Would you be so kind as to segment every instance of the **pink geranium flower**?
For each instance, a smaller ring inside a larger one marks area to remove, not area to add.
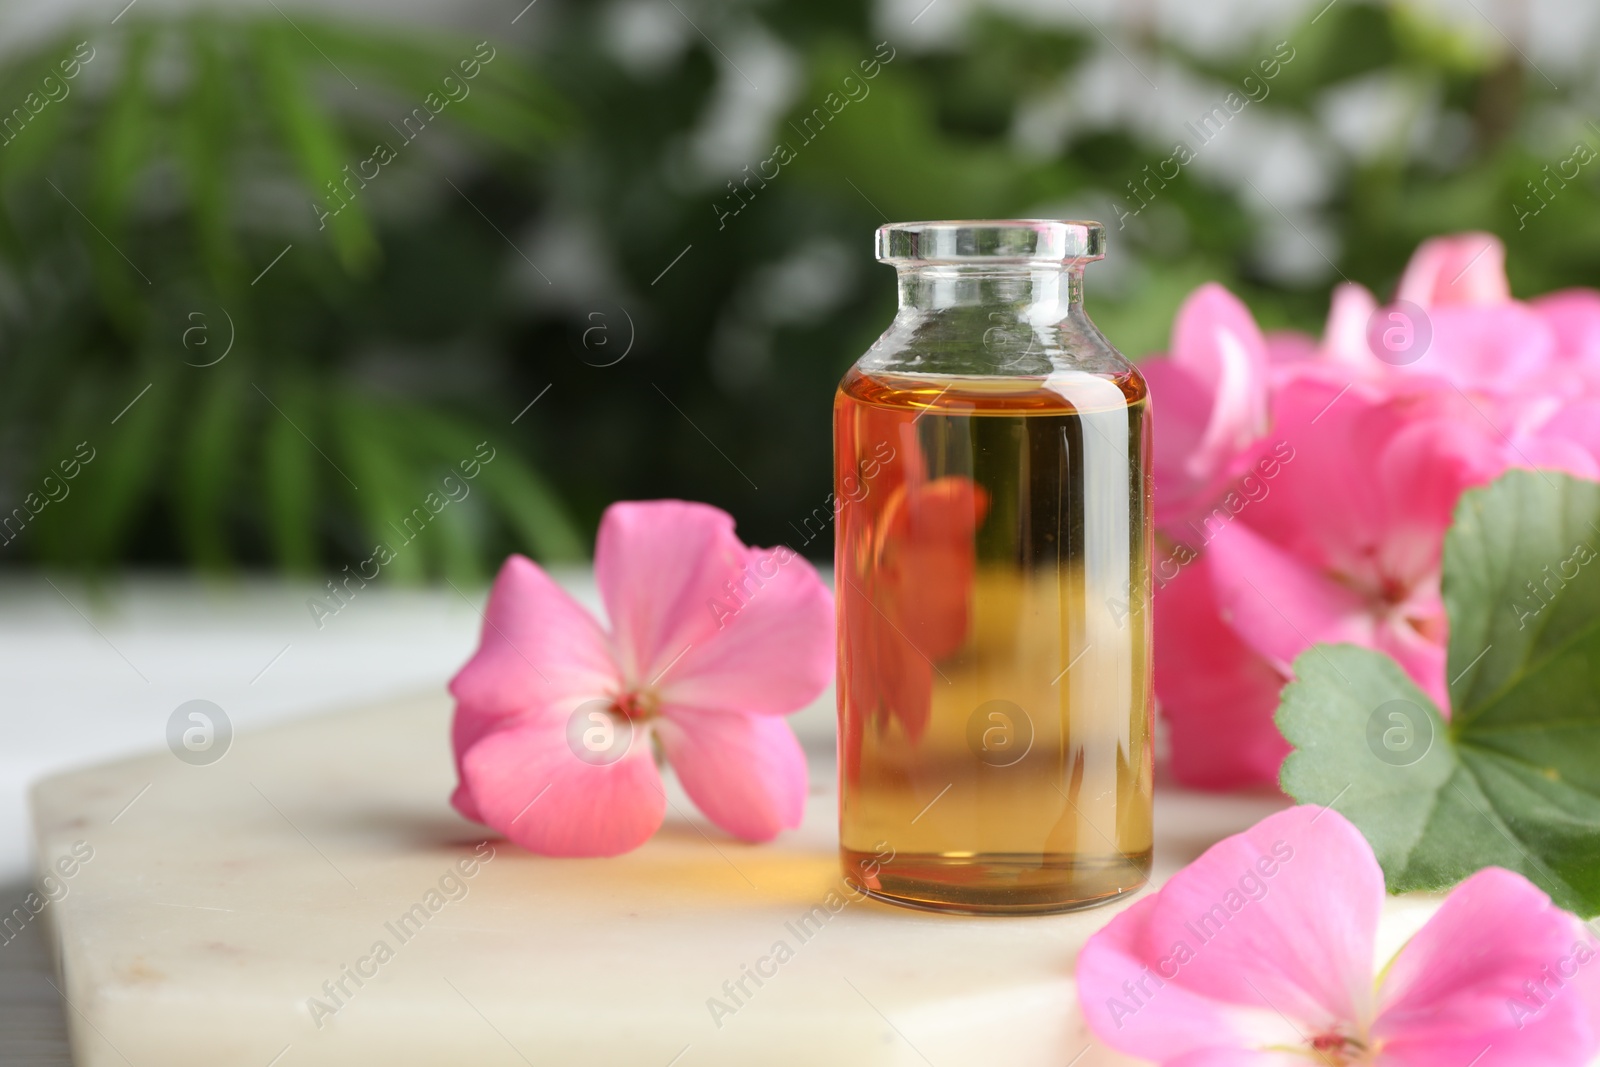
[[[1582,1067],[1600,1048],[1594,1022],[1600,947],[1580,924],[1521,876],[1499,868],[1484,869],[1457,886],[1433,917],[1381,968],[1376,954],[1385,883],[1372,850],[1356,828],[1333,810],[1304,805],[1283,811],[1213,846],[1155,893],[1134,903],[1086,943],[1076,967],[1079,998],[1089,1026],[1103,1044],[1167,1067],[1346,1067]]]
[[[1465,401],[1445,393],[1428,399],[1386,400],[1339,394],[1333,384],[1306,381],[1282,389],[1275,402],[1275,429],[1294,445],[1294,455],[1268,493],[1239,521],[1220,530],[1208,547],[1214,586],[1224,619],[1254,650],[1282,672],[1310,643],[1354,643],[1390,654],[1442,708],[1448,708],[1444,658],[1445,616],[1439,592],[1442,542],[1461,492],[1487,483],[1508,467],[1502,444],[1469,419]]]
[[[1235,515],[1224,506],[1170,534],[1184,538],[1201,553],[1157,592],[1155,685],[1172,732],[1172,767],[1181,781],[1210,789],[1273,782],[1288,747],[1271,719],[1292,661],[1314,643],[1351,643],[1389,653],[1443,710],[1449,708],[1445,669],[1447,622],[1440,594],[1442,541],[1461,491],[1490,481],[1508,465],[1503,447],[1471,417],[1469,403],[1454,393],[1389,400],[1308,377],[1281,388],[1274,401],[1274,431],[1290,447],[1276,455],[1275,477],[1254,479],[1257,490]]]
[[[1282,332],[1263,339],[1243,305],[1216,285],[1203,286],[1186,301],[1175,322],[1171,355],[1144,362],[1155,413],[1155,514],[1163,551],[1155,569],[1156,692],[1172,741],[1172,770],[1187,785],[1215,788],[1274,783],[1286,746],[1271,718],[1294,657],[1318,642],[1347,642],[1386,652],[1448,713],[1447,622],[1439,592],[1442,542],[1461,494],[1513,467],[1559,470],[1579,477],[1600,478],[1600,292],[1573,289],[1529,303],[1512,300],[1504,273],[1504,246],[1490,234],[1467,234],[1425,241],[1407,267],[1398,296],[1412,306],[1381,306],[1368,290],[1350,283],[1337,287],[1320,341]],[[1391,349],[1383,339],[1393,324],[1414,348]]]
[[[1454,388],[1482,403],[1485,413],[1512,430],[1526,401],[1551,391],[1545,378],[1555,356],[1555,339],[1550,323],[1533,306],[1512,299],[1504,272],[1505,245],[1491,234],[1470,233],[1426,240],[1413,255],[1400,282],[1395,304],[1382,307],[1365,287],[1346,282],[1335,289],[1321,347],[1322,358],[1297,367],[1327,379],[1330,371],[1395,394]],[[1383,346],[1391,328],[1400,330],[1398,346],[1379,355],[1372,342]]]
[[[1505,271],[1505,246],[1497,236],[1483,232],[1467,232],[1427,239],[1420,244],[1410,259],[1397,288],[1396,297],[1424,307],[1459,305],[1492,305],[1510,302],[1511,294]]]
[[[611,626],[605,628],[532,562],[520,555],[508,558],[490,593],[479,650],[450,683],[456,701],[453,740],[460,782],[451,802],[467,818],[487,824],[530,851],[556,856],[613,856],[640,846],[662,824],[667,803],[657,761],[670,762],[688,795],[713,823],[740,838],[760,842],[800,823],[807,787],[806,759],[783,715],[809,704],[830,682],[834,666],[833,599],[812,566],[789,549],[749,549],[735,536],[730,515],[704,504],[660,501],[613,504],[601,519],[594,571]]]
[[[1249,310],[1222,286],[1208,282],[1186,298],[1175,320],[1170,354],[1142,361],[1140,369],[1159,408],[1159,432],[1153,466],[1154,479],[1161,490],[1155,501],[1156,521],[1164,525],[1184,520],[1207,507],[1248,465],[1268,426],[1268,348]]]

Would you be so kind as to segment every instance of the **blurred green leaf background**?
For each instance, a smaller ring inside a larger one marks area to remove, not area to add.
[[[1199,282],[1217,278],[1245,297],[1266,327],[1319,331],[1332,285],[1347,278],[1388,294],[1414,245],[1433,233],[1482,228],[1504,237],[1518,295],[1600,282],[1599,165],[1571,163],[1579,144],[1600,152],[1600,126],[1592,120],[1594,19],[1550,23],[1549,5],[1447,16],[1431,6],[1356,2],[1217,6],[1203,32],[1154,6],[649,0],[546,1],[449,30],[321,9],[142,11],[69,28],[0,59],[0,491],[2,563],[67,565],[99,574],[123,566],[331,573],[404,541],[387,571],[395,581],[482,579],[511,550],[554,563],[584,558],[600,511],[614,499],[672,496],[710,501],[734,513],[746,540],[828,556],[831,391],[893,314],[893,275],[871,260],[871,231],[887,219],[1090,216],[1111,227],[1111,256],[1089,272],[1090,315],[1132,357],[1162,349],[1177,304]],[[405,522],[486,444],[496,457],[408,543]],[[69,480],[62,473],[81,442],[95,455]],[[780,141],[792,150],[775,175],[762,165]]]

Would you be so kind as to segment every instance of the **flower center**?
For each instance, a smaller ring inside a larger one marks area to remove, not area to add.
[[[654,718],[658,713],[660,700],[653,690],[635,691],[621,693],[613,700],[612,709],[618,716],[633,722],[642,722]]]
[[[1315,1035],[1309,1042],[1311,1060],[1326,1067],[1342,1067],[1370,1062],[1368,1046],[1357,1038],[1334,1032]]]
[[[1398,606],[1409,598],[1411,591],[1410,584],[1395,577],[1387,575],[1380,575],[1377,584],[1377,597],[1381,603],[1391,607]]]

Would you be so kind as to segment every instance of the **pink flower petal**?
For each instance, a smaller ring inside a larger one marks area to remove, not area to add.
[[[1290,747],[1272,720],[1285,677],[1254,652],[1220,619],[1206,557],[1184,563],[1173,577],[1166,579],[1176,560],[1165,562],[1156,572],[1165,579],[1156,593],[1153,622],[1155,647],[1160,651],[1154,660],[1155,689],[1172,744],[1171,768],[1175,778],[1186,786],[1205,789],[1233,789],[1248,786],[1277,786],[1279,768]]]
[[[1588,1063],[1600,1048],[1582,986],[1573,982],[1581,968],[1599,969],[1592,942],[1572,917],[1552,906],[1548,898],[1521,876],[1499,868],[1486,868],[1461,883],[1424,927],[1400,950],[1384,978],[1373,1036],[1382,1043],[1382,1063],[1422,1067],[1446,1067],[1473,1062],[1478,1067],[1558,1067]]]
[[[521,714],[576,695],[582,700],[616,690],[619,680],[608,638],[594,618],[532,561],[518,554],[507,558],[491,590],[477,652],[450,682],[450,692],[475,715],[495,719]]]
[[[718,597],[716,612],[718,627],[689,648],[676,663],[668,666],[657,684],[663,701],[669,704],[768,714],[786,714],[806,705],[827,687],[835,670],[834,606],[832,596],[812,565],[786,547],[775,549],[749,549],[734,593]]]
[[[1505,467],[1501,439],[1468,400],[1452,389],[1390,398],[1357,387],[1345,388],[1332,382],[1298,379],[1279,390],[1274,400],[1275,431],[1290,447],[1266,498],[1250,505],[1244,517],[1253,530],[1308,564],[1357,582],[1365,592],[1386,596],[1403,593],[1405,585],[1425,579],[1436,565],[1440,542],[1461,489],[1486,482]]]
[[[1355,592],[1258,535],[1244,523],[1236,521],[1219,532],[1208,548],[1209,571],[1221,617],[1253,650],[1286,675],[1295,657],[1315,643],[1346,643],[1371,644],[1373,625],[1366,601]]]
[[[1521,468],[1545,471],[1556,471],[1586,480],[1600,480],[1600,463],[1590,451],[1577,442],[1556,437],[1520,437],[1512,451],[1518,461],[1516,465]]]
[[[1426,620],[1437,625],[1436,637],[1425,636],[1402,610],[1369,600],[1324,572],[1316,570],[1257,535],[1245,523],[1235,523],[1212,540],[1208,553],[1214,593],[1223,620],[1254,652],[1288,677],[1294,659],[1314,644],[1351,643],[1389,653],[1445,713],[1449,707],[1445,678],[1444,613],[1434,594],[1433,614]],[[1428,597],[1416,597],[1413,602],[1428,602]],[[1437,536],[1432,544],[1437,554]]]
[[[1297,330],[1273,330],[1263,335],[1267,343],[1267,362],[1276,372],[1282,368],[1295,368],[1318,359],[1322,353],[1316,338]]]
[[[469,748],[462,759],[463,778],[484,821],[521,847],[547,856],[584,857],[619,855],[640,846],[661,826],[666,806],[664,789],[651,755],[648,733],[636,729],[624,755],[613,763],[599,764],[580,759],[568,742],[568,715],[548,711],[486,735]]]
[[[797,827],[802,819],[808,783],[806,758],[789,724],[779,717],[726,711],[712,711],[668,705],[663,707],[664,720],[657,728],[663,749],[684,788],[699,809],[718,826],[737,837],[751,841],[768,841],[782,830]]]
[[[1242,1051],[1235,1048],[1199,1050],[1165,1062],[1162,1067],[1315,1067],[1317,1061],[1300,1055],[1284,1052]]]
[[[1173,945],[1150,947],[1150,925],[1161,899],[1156,894],[1137,900],[1090,939],[1078,956],[1075,974],[1078,997],[1088,1028],[1101,1042],[1119,1052],[1163,1064],[1199,1064],[1229,1067],[1236,1063],[1253,1064],[1251,1049],[1270,1044],[1292,1044],[1298,1039],[1294,1027],[1258,1001],[1255,1007],[1216,1000],[1161,976],[1172,973],[1180,954]]]
[[[1447,621],[1442,608],[1431,618],[1439,637],[1431,637],[1418,629],[1414,621],[1397,615],[1382,619],[1374,631],[1370,646],[1394,659],[1417,686],[1430,697],[1441,714],[1448,718],[1451,709],[1447,680],[1447,649],[1442,639],[1446,631]]]
[[[673,501],[615,504],[604,517],[597,547],[597,579],[616,628],[611,638],[536,566],[519,556],[507,561],[492,592],[480,649],[451,683],[458,704],[452,730],[461,781],[451,801],[466,817],[485,822],[532,851],[561,856],[615,855],[641,845],[661,824],[666,804],[651,745],[655,737],[676,761],[689,795],[722,827],[756,841],[799,823],[806,792],[805,760],[788,725],[765,717],[795,710],[825,688],[833,667],[833,609],[829,592],[811,566],[788,550],[748,549],[734,536],[732,518],[715,508]],[[597,717],[632,742],[616,753],[587,749],[593,728],[572,720],[578,712]]]
[[[1317,339],[1295,330],[1279,330],[1265,333],[1264,337],[1269,363],[1275,370],[1283,367],[1294,368],[1317,359],[1320,353]]]
[[[1351,1030],[1371,1017],[1375,935],[1384,897],[1383,878],[1369,845],[1354,826],[1333,810],[1303,805],[1272,815],[1243,833],[1224,839],[1175,875],[1155,896],[1138,902],[1092,937],[1079,956],[1079,996],[1092,1031],[1117,1051],[1170,1063],[1203,1050],[1304,1047],[1304,1037]]]
[[[1153,468],[1157,489],[1157,523],[1173,524],[1202,508],[1246,466],[1267,425],[1268,345],[1247,308],[1222,286],[1212,283],[1201,286],[1185,300],[1174,323],[1170,357],[1145,361],[1142,366],[1162,432],[1156,435]]]
[[[1600,386],[1600,290],[1576,288],[1550,293],[1528,302],[1549,328],[1555,347],[1554,359],[1563,372],[1575,375],[1580,390],[1592,393]]]
[[[1428,310],[1431,338],[1428,348],[1414,361],[1394,368],[1395,375],[1440,377],[1471,393],[1509,394],[1534,388],[1543,391],[1539,383],[1548,374],[1555,355],[1554,337],[1545,320],[1526,304],[1508,301],[1490,304],[1445,305]]]
[[[1207,283],[1190,295],[1180,309],[1173,328],[1172,357],[1175,364],[1191,372],[1209,389],[1212,398],[1211,413],[1198,451],[1190,464],[1195,471],[1219,469],[1261,437],[1267,427],[1267,351],[1263,336],[1246,306],[1219,284]]]
[[[1388,431],[1374,420],[1396,421],[1394,416],[1383,414],[1382,403],[1360,388],[1328,381],[1299,378],[1278,389],[1273,399],[1274,437],[1285,444],[1275,454],[1281,463],[1264,499],[1250,504],[1245,514],[1250,526],[1269,540],[1320,569],[1339,563],[1381,541],[1384,500],[1371,474],[1377,467],[1377,431]]]
[[[553,707],[569,710],[585,700],[615,693],[621,681],[611,659],[610,642],[593,618],[533,562],[518,554],[507,558],[491,590],[478,650],[449,684],[458,705],[452,722],[452,744],[460,777],[462,755],[482,737],[518,717]],[[482,822],[482,815],[463,779],[451,801],[466,818]]]
[[[1379,452],[1376,483],[1382,494],[1381,541],[1367,551],[1382,582],[1410,589],[1437,574],[1442,556],[1442,542],[1464,491],[1487,484],[1509,467],[1504,440],[1489,436],[1494,431],[1483,424],[1437,419],[1421,421],[1392,433]]]
[[[508,720],[503,716],[481,710],[477,706],[457,701],[451,727],[451,741],[458,782],[450,797],[450,803],[464,817],[472,821],[482,823],[486,822],[473,797],[464,775],[462,761],[466,752],[482,738],[504,726]]]
[[[734,521],[727,513],[705,504],[664,500],[615,503],[603,514],[596,542],[595,574],[611,623],[620,666],[629,685],[648,686],[687,649],[718,632],[717,602],[726,600],[737,582],[743,578],[748,551],[734,534]]]
[[[1446,619],[1437,592],[1442,541],[1462,491],[1488,482],[1506,467],[1507,448],[1465,398],[1456,392],[1389,398],[1304,378],[1282,388],[1277,399],[1278,429],[1294,449],[1264,499],[1249,504],[1235,520],[1221,526],[1209,548],[1217,603],[1223,617],[1251,648],[1285,673],[1294,656],[1314,643],[1346,641],[1388,652],[1447,711],[1445,672]]]
[[[1563,405],[1529,437],[1518,441],[1518,448],[1527,461],[1538,468],[1561,470],[1579,477],[1593,479],[1600,476],[1594,468],[1600,464],[1600,397]],[[1588,457],[1590,463],[1585,463],[1583,456]]]
[[[1371,373],[1380,371],[1383,365],[1373,353],[1368,338],[1369,323],[1378,306],[1374,295],[1363,286],[1347,282],[1335,288],[1324,330],[1322,349],[1327,359],[1351,369]]]
[[[1194,372],[1162,357],[1143,361],[1140,367],[1150,393],[1152,415],[1159,422],[1160,432],[1156,436],[1151,468],[1156,487],[1155,521],[1163,530],[1177,525],[1203,509],[1222,492],[1232,474],[1226,469],[1195,471],[1192,460],[1198,454],[1213,414],[1211,389]]]
[[[1499,238],[1487,233],[1470,232],[1425,240],[1415,251],[1400,281],[1396,296],[1425,308],[1456,304],[1490,304],[1511,300],[1504,267],[1505,249]]]
[[[1443,537],[1453,519],[1462,492],[1489,483],[1508,467],[1504,440],[1474,414],[1458,417],[1426,417],[1390,426],[1375,458],[1377,483],[1382,493],[1384,528],[1376,556],[1382,573],[1409,586],[1439,570]]]

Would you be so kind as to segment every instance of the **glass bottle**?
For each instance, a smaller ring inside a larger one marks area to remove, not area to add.
[[[1015,220],[895,223],[877,230],[877,258],[898,271],[899,310],[889,328],[846,375],[834,400],[841,854],[847,877],[881,900],[944,911],[1026,914],[1066,910],[1108,901],[1145,883],[1151,855],[1150,424],[1145,382],[1088,319],[1083,306],[1083,267],[1104,254],[1105,229],[1094,221]]]

